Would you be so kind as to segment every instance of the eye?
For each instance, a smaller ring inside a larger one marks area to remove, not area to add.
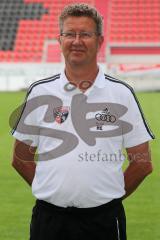
[[[74,38],[75,37],[75,33],[73,32],[67,32],[63,34],[66,38]]]
[[[86,38],[90,38],[92,36],[91,33],[87,32],[82,32],[80,33],[81,37]]]

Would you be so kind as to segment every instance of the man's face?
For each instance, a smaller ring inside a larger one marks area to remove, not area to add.
[[[66,65],[68,64],[71,66],[80,66],[89,65],[91,66],[96,63],[97,59],[97,54],[103,42],[103,37],[101,36],[96,35],[96,25],[93,19],[88,17],[82,17],[84,16],[80,17],[69,17],[64,21],[62,33],[64,33],[65,34],[61,36],[59,40],[61,47],[65,60]],[[79,35],[68,37],[68,33],[70,34],[75,33],[80,34],[85,32],[86,33],[90,33],[90,36]]]

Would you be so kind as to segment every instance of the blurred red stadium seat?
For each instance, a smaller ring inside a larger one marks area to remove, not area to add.
[[[122,43],[128,42],[132,43],[147,42],[151,42],[153,43],[158,41],[160,42],[160,0],[152,0],[148,1],[144,0],[139,1],[135,0],[129,1],[131,0],[111,0],[111,18],[110,23],[111,21],[110,32],[110,39],[111,43],[118,42],[124,42]]]

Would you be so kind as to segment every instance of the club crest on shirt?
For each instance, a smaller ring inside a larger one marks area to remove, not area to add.
[[[55,121],[60,124],[64,122],[67,118],[69,113],[69,107],[65,106],[62,106],[55,108],[53,111]]]

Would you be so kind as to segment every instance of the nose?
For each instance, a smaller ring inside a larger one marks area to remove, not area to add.
[[[81,43],[81,38],[79,34],[76,34],[74,39],[73,42],[74,44],[78,44]]]

